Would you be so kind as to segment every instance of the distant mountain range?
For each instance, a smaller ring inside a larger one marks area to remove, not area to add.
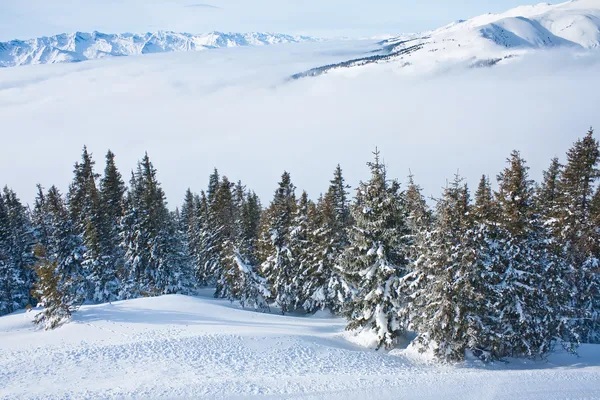
[[[281,43],[293,43],[317,40],[311,37],[269,33],[230,33],[214,32],[196,35],[187,33],[180,33],[161,31],[153,33],[135,34],[130,33],[118,34],[106,34],[98,32],[79,32],[26,40],[15,40],[8,42],[0,42],[0,67],[9,67],[34,64],[65,63],[76,62],[113,56],[126,56],[153,53],[193,51],[227,47],[271,45]]]
[[[368,64],[395,63],[400,67],[413,66],[418,69],[427,68],[441,64],[463,64],[471,67],[492,66],[535,50],[555,48],[600,49],[600,0],[575,0],[555,5],[544,3],[533,6],[521,6],[502,14],[486,14],[465,21],[461,20],[436,30],[417,34],[403,35],[378,42],[378,48],[363,57],[320,67],[296,74],[292,78],[299,78],[318,75],[338,69],[360,67]]]

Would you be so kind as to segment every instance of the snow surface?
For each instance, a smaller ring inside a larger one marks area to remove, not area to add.
[[[198,298],[175,295],[116,302],[112,304],[85,306],[75,315],[72,322],[53,331],[43,331],[32,327],[33,312],[19,312],[0,318],[0,398],[12,399],[93,398],[175,398],[234,399],[238,398],[307,399],[463,399],[587,399],[600,398],[600,346],[582,346],[579,357],[560,353],[552,355],[547,362],[516,361],[485,366],[472,362],[457,366],[441,366],[430,363],[427,358],[411,349],[396,349],[389,353],[361,347],[369,342],[368,335],[354,336],[344,332],[345,321],[322,313],[309,317],[258,313],[240,309],[226,301],[209,298],[212,292],[208,291]]]
[[[514,58],[542,49],[546,50],[561,47],[576,49],[600,49],[600,0],[573,0],[555,5],[543,3],[533,6],[521,6],[501,14],[488,14],[453,23],[436,30],[415,34],[403,35],[385,40],[380,43],[382,47],[366,54],[360,58],[318,68],[298,76],[312,76],[342,68],[361,67],[367,64],[384,64],[391,63],[397,68],[405,68],[416,71],[448,68],[456,64],[470,67],[491,66],[507,62]]]
[[[8,42],[0,43],[0,67],[10,67],[34,64],[69,63],[114,56],[125,56],[168,52],[197,51],[226,47],[253,46],[287,43],[293,43],[316,40],[311,37],[269,33],[230,33],[214,32],[198,35],[162,31],[143,34],[106,34],[94,31],[90,33],[80,32],[33,39],[23,41],[15,40]]]

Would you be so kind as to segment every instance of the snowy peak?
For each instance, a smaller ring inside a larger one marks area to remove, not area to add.
[[[461,64],[473,67],[491,66],[538,49],[569,48],[582,49],[600,49],[600,0],[575,0],[569,2],[553,5],[542,3],[532,6],[521,6],[500,14],[486,14],[466,20],[460,20],[435,30],[418,34],[398,36],[378,43],[379,48],[364,57],[314,69],[309,71],[294,75],[293,78],[318,75],[335,69],[357,67],[367,64],[378,64],[396,62],[401,67],[413,67],[419,71],[434,68],[439,65]]]
[[[0,43],[0,67],[8,67],[33,64],[64,63],[75,62],[112,56],[124,56],[168,52],[199,51],[213,48],[268,45],[283,43],[293,43],[316,40],[310,37],[268,33],[231,33],[213,32],[206,34],[195,35],[187,33],[182,33],[159,31],[154,33],[138,34],[127,33],[121,34],[106,34],[98,32],[78,32],[38,38],[23,41],[17,40]]]
[[[529,19],[524,17],[507,17],[479,28],[479,32],[483,38],[490,40],[499,45],[506,47],[548,47],[564,45],[572,45],[574,43],[559,36],[557,36],[541,25],[538,21]]]

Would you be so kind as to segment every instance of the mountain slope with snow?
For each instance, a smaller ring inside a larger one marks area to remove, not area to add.
[[[461,20],[436,30],[419,34],[398,36],[378,43],[378,48],[364,57],[321,67],[295,75],[294,78],[317,75],[336,69],[383,63],[395,62],[402,67],[412,66],[416,70],[431,69],[440,65],[465,64],[469,66],[488,66],[541,49],[565,48],[575,50],[590,50],[600,48],[600,0],[573,0],[556,5],[542,4],[518,7],[501,14],[489,14],[476,17],[465,21]]]
[[[445,366],[429,364],[425,358],[410,350],[376,351],[351,343],[362,340],[344,332],[344,320],[323,314],[312,316],[265,314],[244,310],[224,300],[213,300],[208,290],[205,297],[196,298],[175,295],[116,302],[112,304],[85,306],[75,314],[72,322],[53,331],[37,331],[30,322],[33,314],[20,312],[0,318],[0,399],[113,398],[183,398],[206,399],[274,398],[299,399],[424,399],[532,399],[595,398],[600,390],[600,346],[587,345],[581,348],[579,358],[556,352],[547,362],[529,362],[514,360],[509,364]]]
[[[311,37],[269,33],[232,33],[212,32],[207,34],[195,35],[184,33],[166,32],[161,31],[153,33],[137,34],[106,34],[98,32],[87,33],[79,32],[39,38],[22,41],[18,40],[0,43],[0,67],[8,67],[35,64],[44,64],[76,62],[113,56],[124,56],[168,52],[198,51],[226,47],[255,46],[285,43],[295,43],[316,40]]]

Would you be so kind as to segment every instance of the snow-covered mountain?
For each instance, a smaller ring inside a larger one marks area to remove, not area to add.
[[[490,66],[535,50],[552,48],[595,49],[600,48],[600,0],[573,0],[568,2],[555,5],[544,3],[532,6],[517,7],[502,14],[488,14],[452,23],[439,29],[418,34],[402,35],[378,43],[379,47],[373,53],[360,58],[321,67],[295,75],[294,78],[318,75],[334,69],[360,66],[375,63],[399,62],[399,66],[414,66],[418,68],[428,68],[441,63],[465,63],[470,66]]]
[[[315,41],[311,37],[269,33],[230,33],[214,32],[198,35],[160,31],[155,33],[135,34],[130,33],[120,34],[106,34],[98,32],[87,33],[79,32],[39,38],[22,41],[18,40],[7,42],[0,42],[0,67],[8,67],[32,64],[64,63],[75,62],[112,56],[123,56],[167,52],[196,51],[225,47],[254,46],[284,43],[294,43],[306,41]]]

